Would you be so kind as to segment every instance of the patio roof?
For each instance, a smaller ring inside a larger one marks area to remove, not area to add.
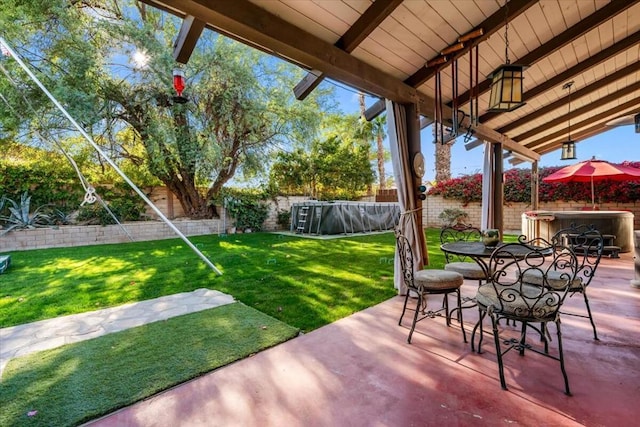
[[[510,0],[506,6],[500,0],[410,0],[335,0],[331,1],[249,0],[142,0],[186,19],[174,52],[178,60],[186,62],[204,26],[294,63],[308,70],[309,74],[294,90],[301,99],[325,76],[380,97],[407,103],[417,102],[420,114],[433,120],[435,68],[425,65],[443,58],[442,51],[457,44],[460,37],[482,28],[483,34],[464,44],[461,49],[447,56],[448,61],[441,65],[443,101],[452,105],[451,60],[457,59],[459,67],[458,104],[469,114],[469,50],[479,44],[479,125],[472,130],[479,139],[502,143],[503,148],[535,161],[541,155],[558,149],[567,138],[570,122],[571,138],[577,142],[612,128],[606,124],[612,120],[640,112],[640,0],[612,1],[586,0]],[[505,13],[509,16],[509,57],[513,63],[526,65],[524,87],[525,106],[511,112],[503,113],[487,112],[490,81],[487,77],[505,61]],[[569,81],[574,81],[571,97],[571,113],[568,112],[568,91],[561,89]],[[368,110],[369,117],[379,113],[385,105],[379,103]]]

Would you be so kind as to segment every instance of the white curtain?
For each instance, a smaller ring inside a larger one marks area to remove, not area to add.
[[[480,228],[483,230],[491,228],[494,228],[493,183],[492,179],[494,170],[494,163],[495,161],[492,144],[488,142],[484,142],[484,160],[482,190],[482,200],[481,221]]]
[[[418,270],[423,268],[423,230],[417,228],[417,216],[422,214],[421,210],[416,209],[416,199],[417,189],[413,188],[412,168],[409,156],[407,133],[407,114],[404,106],[387,100],[386,104],[388,131],[388,135],[395,181],[397,187],[398,201],[402,213],[400,218],[399,227],[400,231],[409,241],[414,256],[414,268]],[[407,290],[403,283],[399,257],[396,249],[394,268],[394,285],[400,295],[405,295]]]

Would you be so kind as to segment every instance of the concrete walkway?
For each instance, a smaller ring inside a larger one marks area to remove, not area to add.
[[[90,312],[66,316],[0,329],[0,378],[5,367],[10,359],[39,351],[55,348],[63,345],[93,338],[103,335],[193,312],[209,309],[234,302],[234,298],[218,291],[204,289],[199,289],[194,291],[176,294],[153,299]]]

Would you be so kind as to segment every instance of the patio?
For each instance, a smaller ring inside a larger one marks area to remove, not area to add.
[[[634,277],[632,254],[626,253],[619,259],[603,258],[590,288],[590,300],[601,340],[594,342],[588,320],[563,316],[563,334],[569,379],[573,396],[564,396],[559,367],[556,362],[528,352],[523,358],[510,352],[505,359],[508,392],[500,389],[493,341],[485,340],[482,354],[471,353],[470,345],[462,342],[458,327],[445,328],[443,319],[427,320],[418,324],[411,346],[406,343],[407,324],[396,326],[402,304],[402,297],[395,297],[383,303],[202,377],[91,423],[96,426],[190,425],[332,426],[487,425],[510,424],[538,426],[543,425],[631,426],[640,413],[637,408],[640,385],[640,345],[637,338],[640,327],[640,291],[629,284]],[[474,309],[464,311],[466,328],[469,333],[478,317]],[[567,307],[583,308],[582,300],[575,297],[567,300]],[[463,287],[466,296],[473,295],[476,284],[469,281]]]

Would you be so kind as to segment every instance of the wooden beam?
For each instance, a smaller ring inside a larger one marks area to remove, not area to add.
[[[540,160],[540,155],[526,146],[518,143],[504,135],[484,125],[480,124],[476,125],[470,124],[468,116],[463,121],[462,127],[467,129],[470,125],[474,135],[483,140],[495,144],[502,144],[503,149],[524,155],[525,156],[534,160]]]
[[[529,8],[538,2],[538,0],[512,0],[508,2],[508,6],[503,6],[497,11],[486,19],[472,30],[468,33],[479,30],[483,30],[483,35],[475,38],[462,49],[456,52],[455,55],[449,56],[447,60],[443,63],[433,67],[428,67],[426,64],[405,80],[405,83],[413,87],[418,87],[434,76],[437,71],[451,64],[454,59],[458,59],[469,52],[473,48],[485,40],[505,26],[505,9],[508,9],[508,18],[510,22]],[[440,54],[426,61],[427,63],[441,57]]]
[[[571,119],[587,113],[608,103],[615,101],[636,91],[640,90],[640,82],[636,82],[634,83],[606,96],[601,98],[594,102],[583,106],[568,114],[558,116],[542,125],[521,134],[512,138],[515,141],[520,142],[544,132],[545,130],[567,122]],[[528,143],[527,146],[532,145]]]
[[[174,44],[173,56],[175,61],[185,64],[187,63],[205,26],[204,22],[199,20],[192,16],[186,16],[183,20],[181,28]]]
[[[433,124],[434,120],[430,118],[424,117],[426,116],[422,116],[421,115],[419,124],[420,126],[420,130],[421,130],[432,124]]]
[[[605,132],[610,130],[604,123],[600,123],[583,130],[576,135],[576,144],[583,140]],[[562,140],[558,140],[554,144],[540,150],[541,155],[556,151],[561,147]]]
[[[579,63],[557,75],[549,79],[543,83],[524,93],[523,99],[527,100],[539,95],[560,85],[580,74],[604,62],[618,54],[630,48],[635,47],[640,43],[640,31],[636,31],[635,33],[601,51],[589,58]],[[487,113],[480,116],[480,120],[484,123],[495,117],[501,113]]]
[[[336,43],[335,46],[345,51],[350,53],[376,29],[404,0],[375,0],[368,8],[344,34]]]
[[[321,71],[317,70],[310,70],[293,89],[295,98],[299,100],[303,100],[324,80],[324,75]]]
[[[480,146],[484,144],[484,143],[485,142],[480,139],[476,139],[474,140],[469,142],[465,144],[465,147],[466,151],[469,151]]]
[[[636,98],[619,105],[604,112],[595,115],[572,126],[575,130],[572,134],[572,139],[577,140],[580,133],[583,128],[599,121],[604,123],[619,115],[631,114],[637,111],[640,104],[640,97],[636,97]],[[559,145],[566,140],[567,131],[565,128],[532,142],[528,143],[526,146],[534,150],[555,143]],[[561,138],[554,141],[549,141],[556,138]]]
[[[574,92],[571,96],[571,100],[573,101],[597,91],[602,88],[633,73],[640,71],[640,63],[633,63],[597,81],[592,84]],[[568,106],[568,95],[562,98],[524,116],[496,130],[501,133],[505,133],[531,122],[544,115],[558,108]]]
[[[541,45],[521,58],[511,62],[515,64],[530,65],[535,63],[555,52],[591,30],[632,6],[640,0],[630,0],[626,1],[612,1],[603,7],[576,24],[571,26],[561,34],[553,37],[546,43]],[[486,79],[478,85],[480,95],[489,90],[491,83],[491,79]],[[458,105],[468,102],[470,98],[470,90],[468,90],[458,97]]]
[[[418,93],[415,89],[404,84],[396,78],[352,56],[331,44],[295,26],[281,18],[266,11],[255,4],[245,0],[236,0],[232,2],[225,0],[149,0],[153,3],[159,3],[171,9],[178,9],[203,21],[223,34],[232,34],[239,39],[247,40],[280,57],[322,72],[335,79],[370,93],[403,103],[421,103],[420,110],[429,109],[428,104],[433,108],[431,99]]]
[[[417,105],[419,114],[434,118],[434,100],[394,77],[350,55],[344,51],[270,13],[246,0],[236,0],[232,2],[225,0],[144,0],[152,4],[157,4],[167,10],[179,10],[200,20],[223,34],[232,34],[236,39],[245,40],[292,62],[322,71],[329,77],[369,93],[397,102]],[[538,154],[484,125],[480,124],[471,126],[473,131],[478,137],[491,142],[504,144],[505,148],[532,157]],[[443,116],[451,116],[450,108],[444,107]],[[470,123],[467,117],[463,122],[462,128],[469,128]]]
[[[344,34],[335,44],[335,46],[349,53],[353,51],[360,43],[376,29],[381,22],[385,19],[401,4],[403,0],[377,0],[369,6],[369,7]],[[320,70],[311,70],[294,88],[295,97],[299,100],[305,99],[325,77]]]
[[[366,110],[365,111],[365,118],[368,122],[372,120],[380,114],[385,111],[386,107],[386,104],[384,100],[378,100],[370,107]]]

